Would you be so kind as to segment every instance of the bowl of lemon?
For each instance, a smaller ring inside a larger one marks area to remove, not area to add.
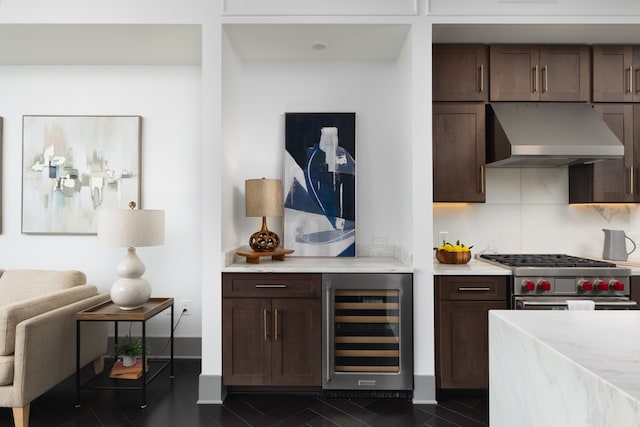
[[[449,264],[465,264],[469,262],[471,258],[471,248],[474,246],[467,246],[458,240],[455,245],[444,241],[443,244],[435,248],[436,252],[436,258],[440,263]]]

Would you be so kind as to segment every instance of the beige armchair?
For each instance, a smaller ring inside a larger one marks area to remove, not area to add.
[[[76,368],[76,326],[75,313],[108,300],[108,294],[98,294],[96,286],[86,284],[86,276],[80,271],[14,270],[0,271],[0,407],[12,407],[15,427],[27,427],[29,422],[29,408],[32,401],[73,374]],[[81,367],[93,361],[95,370],[99,372],[103,370],[107,341],[107,325],[103,322],[91,322],[81,328]]]

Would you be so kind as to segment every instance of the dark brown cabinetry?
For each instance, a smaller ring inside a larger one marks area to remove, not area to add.
[[[433,184],[434,202],[485,202],[484,186],[485,144],[485,104],[480,103],[474,104],[451,104],[433,103]]]
[[[591,86],[590,51],[589,47],[585,45],[547,45],[543,46],[531,45],[491,45],[490,50],[490,100],[495,101],[590,101]]]
[[[631,300],[636,302],[638,304],[635,309],[640,309],[640,276],[632,276],[631,279],[630,296]]]
[[[436,367],[436,387],[440,389],[477,389],[488,388],[489,355],[488,350],[488,311],[494,309],[507,309],[507,276],[435,276],[435,325],[436,353],[435,357]]]
[[[640,102],[640,46],[625,46],[605,45],[603,46],[593,46],[593,102]]]
[[[433,45],[432,55],[433,85],[433,101],[487,101],[487,95],[489,86],[488,81],[489,70],[487,65],[488,49],[487,45]]]
[[[223,384],[227,386],[321,386],[321,274],[223,273],[223,338]]]
[[[569,171],[569,203],[627,203],[640,201],[640,191],[638,187],[638,169],[640,165],[640,107],[632,104],[595,104],[594,109],[624,145],[624,158],[604,161],[591,164],[570,166]]]

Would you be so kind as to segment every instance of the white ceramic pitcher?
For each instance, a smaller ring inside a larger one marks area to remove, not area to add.
[[[623,230],[602,229],[605,235],[603,253],[603,258],[608,260],[625,261],[627,260],[629,255],[634,252],[636,248],[636,244],[632,239],[627,236]],[[629,240],[633,245],[633,249],[627,253],[626,240]]]

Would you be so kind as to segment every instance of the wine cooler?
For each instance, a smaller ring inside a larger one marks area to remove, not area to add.
[[[323,372],[323,388],[327,390],[413,390],[413,370],[412,355],[413,351],[412,328],[412,275],[399,273],[369,274],[371,273],[348,273],[344,274],[323,274]]]

